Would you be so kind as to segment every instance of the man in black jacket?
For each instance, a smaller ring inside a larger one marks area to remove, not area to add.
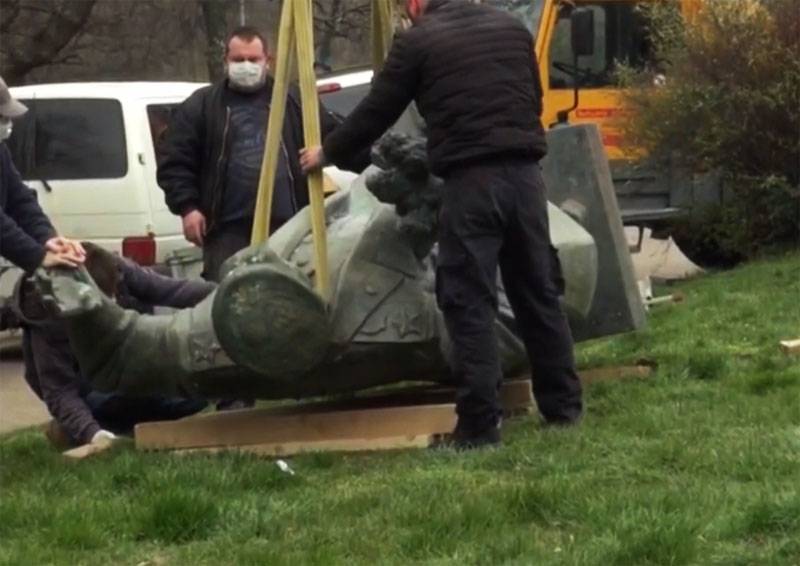
[[[13,119],[21,116],[27,112],[27,107],[12,97],[4,80],[0,76],[0,255],[29,273],[41,265],[48,267],[57,265],[75,267],[83,261],[83,250],[77,242],[58,236],[50,221],[39,206],[35,192],[24,184],[12,161],[11,154],[4,141],[11,135],[13,127]]]
[[[226,44],[225,63],[227,78],[195,92],[178,108],[166,133],[157,174],[158,182],[165,192],[167,205],[173,213],[182,216],[185,239],[203,248],[204,278],[218,282],[220,267],[224,260],[249,244],[274,80],[269,75],[266,42],[256,29],[242,26],[231,33]],[[270,228],[274,231],[309,202],[307,183],[299,165],[298,152],[304,143],[301,108],[297,94],[293,89],[288,98],[275,181]],[[323,137],[337,124],[332,115],[321,107],[320,117]]]
[[[61,448],[97,442],[101,438],[114,438],[115,434],[130,432],[136,423],[155,420],[169,420],[184,417],[202,410],[206,405],[205,400],[148,396],[138,397],[95,391],[82,375],[69,341],[64,321],[51,317],[30,280],[22,279],[15,292],[15,309],[24,326],[23,351],[25,359],[25,378],[31,388],[46,405],[53,419],[47,434]],[[215,283],[198,280],[183,280],[166,277],[123,258],[117,257],[93,244],[84,242],[86,253],[86,268],[102,291],[122,306],[142,312],[151,312],[154,306],[186,308],[196,305],[215,289]]]
[[[445,179],[443,203],[440,215],[437,295],[453,344],[453,369],[462,384],[457,397],[458,423],[452,438],[457,447],[468,448],[500,442],[500,409],[497,392],[502,378],[493,323],[497,307],[497,264],[531,361],[534,392],[540,412],[549,424],[575,423],[582,411],[581,388],[574,366],[572,337],[558,298],[563,292],[558,259],[549,237],[545,190],[538,162],[547,152],[541,120],[542,93],[531,33],[515,17],[496,9],[459,0],[406,0],[406,8],[415,26],[396,37],[389,54],[369,93],[343,124],[326,138],[322,147],[303,149],[300,163],[307,172],[328,162],[336,164],[365,145],[371,145],[400,115],[413,99],[427,124],[429,158],[432,171]]]

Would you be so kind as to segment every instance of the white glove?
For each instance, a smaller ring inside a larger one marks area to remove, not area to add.
[[[117,437],[112,432],[105,430],[101,429],[93,435],[91,440],[91,444],[95,444],[106,441],[114,441]]]

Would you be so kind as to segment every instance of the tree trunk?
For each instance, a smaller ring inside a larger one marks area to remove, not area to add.
[[[224,75],[224,59],[225,41],[228,32],[227,19],[227,13],[234,0],[200,0],[206,32],[206,61],[210,82],[220,80]]]
[[[316,60],[327,65],[331,64],[332,49],[333,41],[337,35],[336,24],[341,19],[342,0],[330,0],[330,6],[326,13],[322,8],[322,2],[315,2],[315,18],[317,25],[317,38]]]
[[[3,40],[0,44],[0,68],[7,83],[12,84],[19,84],[29,72],[38,67],[51,63],[71,40],[84,29],[94,7],[96,0],[66,0],[45,3],[16,0],[4,0],[0,6],[0,28],[3,34]]]

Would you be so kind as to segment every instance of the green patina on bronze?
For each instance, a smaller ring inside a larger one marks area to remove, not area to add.
[[[423,142],[389,134],[374,149],[376,163],[347,189],[328,198],[325,204],[333,298],[327,307],[314,293],[310,221],[305,209],[275,233],[268,244],[243,249],[224,264],[222,285],[200,305],[168,316],[148,316],[126,311],[102,296],[85,271],[40,270],[37,275],[41,292],[65,319],[83,372],[98,390],[132,393],[196,394],[210,397],[251,396],[259,398],[297,398],[345,392],[402,381],[448,381],[449,343],[434,295],[435,234],[440,182],[428,173]],[[600,158],[591,151],[581,152],[580,145],[598,134],[579,126],[565,129],[559,136],[574,135],[571,159],[582,163],[575,178],[546,179],[559,187],[570,186],[570,215],[550,204],[551,236],[561,258],[567,286],[564,302],[570,321],[584,339],[639,327],[639,299],[625,293],[630,262],[620,237],[614,204],[604,197],[606,168],[592,162]],[[513,317],[502,292],[497,327],[504,373],[515,376],[528,365],[524,350],[514,331]],[[623,291],[609,307],[597,290],[607,294],[617,286]],[[598,257],[617,265],[598,267]],[[602,317],[604,307],[613,326]],[[603,201],[604,208],[588,206]],[[582,217],[574,212],[584,206]]]

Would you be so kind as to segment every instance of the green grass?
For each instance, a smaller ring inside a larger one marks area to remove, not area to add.
[[[792,254],[679,285],[687,300],[680,305],[655,307],[644,332],[580,346],[581,367],[633,363],[644,358],[659,364],[653,378],[596,384],[586,389],[586,420],[574,430],[545,430],[533,416],[511,421],[505,429],[505,444],[501,449],[472,453],[413,451],[366,455],[317,454],[293,458],[294,477],[281,472],[271,460],[235,454],[183,456],[137,452],[125,445],[90,461],[70,462],[51,450],[40,433],[29,431],[0,438],[0,563],[19,565],[60,564],[432,564],[641,565],[651,564],[748,565],[798,565],[800,556],[800,359],[782,356],[777,341],[800,336],[800,255]]]

